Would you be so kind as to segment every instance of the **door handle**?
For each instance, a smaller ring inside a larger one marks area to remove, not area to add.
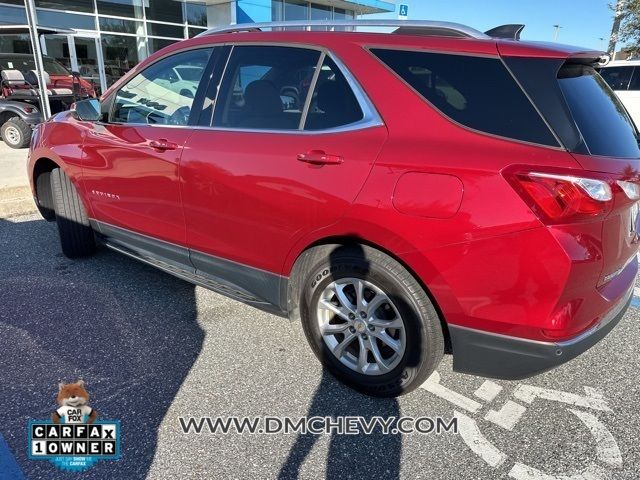
[[[307,153],[297,155],[297,160],[303,162],[308,163],[314,165],[337,165],[342,164],[344,160],[342,156],[328,154],[321,150],[312,150]]]
[[[149,142],[149,146],[157,150],[165,151],[168,150],[174,150],[178,148],[177,144],[173,142],[169,142],[168,140],[164,139],[160,139],[156,140],[153,140]]]

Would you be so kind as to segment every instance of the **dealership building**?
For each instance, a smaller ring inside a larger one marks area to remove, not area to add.
[[[154,52],[174,42],[197,35],[209,28],[237,23],[301,20],[339,20],[352,19],[362,15],[395,11],[395,4],[387,1],[373,0],[344,1],[340,0],[316,0],[312,2],[300,0],[208,0],[202,1],[180,0],[35,0],[38,26],[53,27],[40,35],[40,43],[44,53],[56,59],[70,69],[93,81],[102,91],[136,64]],[[0,53],[32,53],[29,34],[10,30],[0,31]],[[23,0],[0,0],[0,25],[27,25],[27,16]]]

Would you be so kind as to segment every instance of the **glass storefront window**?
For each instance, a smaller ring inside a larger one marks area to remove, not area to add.
[[[295,20],[308,20],[308,4],[306,1],[296,0],[286,0],[284,6],[284,20],[290,21]]]
[[[147,22],[147,27],[148,35],[155,36],[167,37],[183,39],[184,37],[184,27],[180,26],[169,25]]]
[[[0,17],[3,23],[27,24],[25,8],[12,7],[4,6],[0,6]]]
[[[31,46],[30,38],[28,34],[22,34],[18,35],[0,35],[0,52],[5,53],[23,53],[27,54],[32,53]]]
[[[117,19],[111,18],[100,17],[99,22],[100,30],[105,31],[119,33],[128,33],[133,34],[142,33],[142,22],[138,22],[130,20]]]
[[[196,36],[201,33],[205,32],[206,30],[207,29],[203,29],[190,27],[188,29],[188,38],[192,38]]]
[[[272,0],[272,21],[280,21],[284,20],[283,5],[283,0]]]
[[[149,52],[150,54],[154,53],[159,50],[174,43],[176,43],[176,41],[170,40],[153,38],[149,38],[148,42],[149,46]]]
[[[334,20],[354,20],[354,12],[352,11],[338,8],[334,8]],[[339,31],[343,31],[345,30],[350,31],[354,30],[354,27],[336,27],[335,30]]]
[[[190,25],[207,27],[207,8],[205,4],[202,4],[187,2],[185,6],[186,8],[186,17],[187,21]]]
[[[70,11],[89,13],[93,13],[94,9],[93,0],[34,0],[37,7]]]
[[[328,6],[319,5],[311,4],[310,9],[310,19],[319,21],[332,19],[332,7]],[[313,27],[312,30],[322,30],[326,31],[328,27]]]
[[[111,85],[131,69],[139,62],[138,49],[138,42],[142,42],[142,38],[118,35],[102,34],[101,39],[104,60],[107,85]]]
[[[94,16],[84,15],[79,15],[63,12],[57,12],[38,9],[37,12],[38,24],[48,26],[53,26],[61,28],[69,28],[89,30],[95,30],[95,20]]]
[[[143,18],[142,4],[142,0],[97,0],[97,4],[98,14],[120,16],[141,19]]]
[[[182,2],[175,0],[146,0],[145,3],[146,18],[149,20],[153,20],[176,23],[182,23],[183,21]]]

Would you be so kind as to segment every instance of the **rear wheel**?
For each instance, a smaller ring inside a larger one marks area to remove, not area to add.
[[[70,258],[77,258],[90,255],[95,252],[96,246],[94,234],[90,226],[87,214],[83,204],[73,184],[67,175],[61,169],[57,168],[52,171],[50,176],[56,220],[61,245],[64,255]]]
[[[443,356],[444,340],[439,318],[428,296],[412,275],[398,262],[380,251],[367,247],[332,246],[328,254],[318,255],[310,262],[300,299],[300,312],[306,336],[314,351],[326,368],[339,379],[356,389],[373,396],[395,396],[409,392],[423,383],[435,369]]]
[[[6,145],[15,149],[20,149],[29,146],[31,140],[32,132],[30,125],[25,122],[21,118],[16,116],[9,119],[0,128],[0,133]]]

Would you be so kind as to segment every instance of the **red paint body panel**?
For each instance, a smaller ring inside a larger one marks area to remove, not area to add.
[[[399,259],[416,275],[435,301],[448,324],[536,340],[568,339],[595,324],[633,284],[638,262],[625,263],[637,253],[637,239],[628,235],[629,205],[617,190],[614,207],[607,217],[580,224],[547,226],[538,218],[502,174],[508,167],[519,164],[531,169],[559,168],[577,172],[604,172],[616,177],[637,180],[640,160],[618,160],[570,154],[562,149],[536,146],[472,131],[450,121],[419,97],[367,51],[367,47],[406,48],[477,55],[564,58],[598,54],[571,47],[520,42],[356,33],[291,32],[247,33],[199,37],[172,45],[147,59],[102,95],[105,99],[156,58],[194,46],[230,43],[268,43],[322,46],[343,61],[373,103],[385,126],[332,134],[262,133],[193,128],[134,127],[81,123],[65,114],[41,126],[31,153],[30,167],[41,157],[58,161],[81,189],[83,199],[95,219],[279,275],[289,276],[296,259],[311,245],[346,237],[374,245]],[[296,160],[313,149],[344,158],[341,164],[316,166]],[[178,150],[160,153],[148,146],[149,141],[161,138],[178,144]],[[620,274],[606,283],[602,278],[618,270]]]
[[[188,246],[197,250],[280,274],[283,262],[293,242],[339,220],[354,200],[364,183],[387,136],[384,126],[355,132],[319,135],[279,134],[201,130],[194,132],[183,155],[181,166],[184,207],[188,236]],[[343,164],[316,166],[297,160],[297,156],[313,150],[320,150],[343,158]],[[216,146],[214,151],[209,151],[212,144]]]
[[[463,183],[456,177],[452,175],[417,172],[407,172],[399,178],[393,193],[393,205],[400,213],[425,217],[445,219],[454,216],[459,210],[462,200],[464,189]]]

